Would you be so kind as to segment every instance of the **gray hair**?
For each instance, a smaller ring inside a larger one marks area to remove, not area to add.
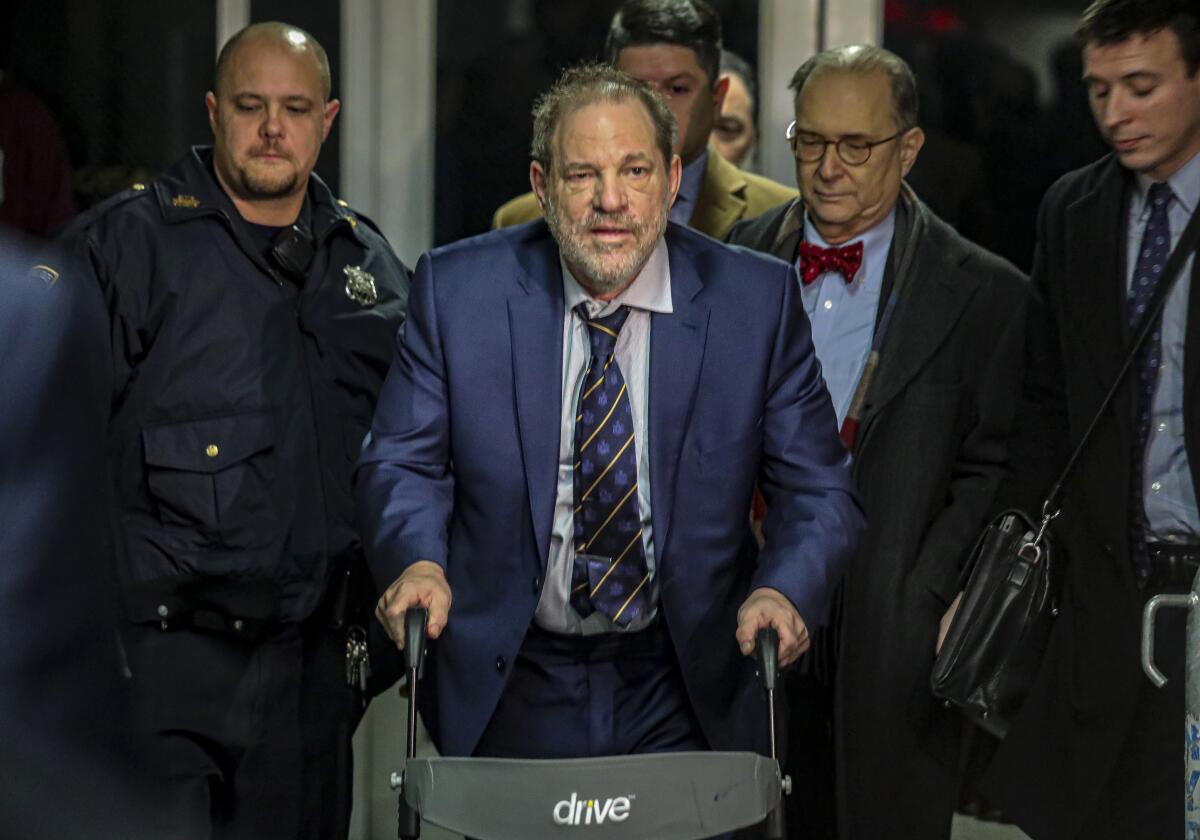
[[[892,114],[898,132],[904,132],[918,125],[918,96],[916,79],[909,65],[896,54],[883,48],[869,45],[850,45],[835,48],[818,53],[806,60],[796,71],[788,87],[794,91],[797,105],[804,86],[812,75],[819,72],[840,72],[865,74],[876,72],[884,72],[890,82]]]
[[[645,83],[626,73],[604,64],[587,64],[568,69],[548,91],[538,98],[533,110],[534,124],[530,155],[548,172],[552,170],[554,145],[558,128],[564,117],[585,106],[599,102],[619,103],[634,99],[641,103],[654,124],[656,144],[663,157],[664,164],[670,164],[677,135],[677,128],[674,117],[662,98]]]

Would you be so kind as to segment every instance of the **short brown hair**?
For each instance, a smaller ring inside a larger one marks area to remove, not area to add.
[[[530,155],[548,172],[552,171],[554,144],[557,130],[564,117],[578,109],[597,102],[619,103],[634,99],[644,107],[654,126],[656,144],[663,157],[664,164],[670,165],[677,136],[677,128],[674,117],[662,98],[643,82],[626,73],[604,64],[586,64],[568,69],[547,92],[538,98],[533,110],[534,124]]]
[[[1122,42],[1135,35],[1147,35],[1163,30],[1171,30],[1178,38],[1182,55],[1189,76],[1194,76],[1200,67],[1200,13],[1194,0],[1094,0],[1083,13],[1076,30],[1076,36],[1084,45],[1091,43],[1106,46]]]

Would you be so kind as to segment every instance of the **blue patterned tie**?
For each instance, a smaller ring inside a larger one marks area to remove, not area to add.
[[[1133,451],[1131,477],[1131,528],[1132,554],[1139,580],[1144,581],[1150,574],[1149,560],[1145,547],[1148,526],[1144,502],[1144,465],[1154,397],[1161,360],[1161,313],[1152,331],[1139,351],[1138,360],[1137,424]],[[1168,184],[1160,182],[1150,185],[1147,199],[1152,210],[1143,236],[1128,298],[1128,324],[1133,335],[1140,326],[1159,282],[1171,250],[1171,239],[1168,208],[1173,195]]]
[[[597,610],[622,628],[646,612],[649,605],[649,578],[642,541],[642,531],[638,499],[637,459],[631,408],[626,383],[613,354],[618,334],[630,311],[627,306],[601,319],[590,319],[583,303],[574,310],[587,325],[592,354],[584,379],[576,413],[574,479],[574,529],[575,551],[571,603],[582,618]]]

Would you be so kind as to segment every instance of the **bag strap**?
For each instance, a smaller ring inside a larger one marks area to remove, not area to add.
[[[1093,435],[1104,413],[1114,400],[1124,379],[1146,339],[1153,330],[1159,315],[1189,253],[1195,249],[1197,240],[1200,235],[1200,210],[1195,210],[1167,261],[1162,277],[1142,319],[1124,360],[1112,384],[1072,454],[1044,500],[1041,511],[1043,520],[1035,541],[1039,542],[1050,521],[1057,517],[1061,511],[1061,500],[1064,486],[1074,469],[1085,447]]]

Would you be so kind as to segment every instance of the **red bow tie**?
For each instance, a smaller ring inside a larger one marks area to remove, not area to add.
[[[847,283],[852,282],[861,265],[863,253],[863,244],[859,242],[843,247],[824,248],[805,241],[800,243],[800,265],[803,285],[808,286],[825,272],[839,272]]]

